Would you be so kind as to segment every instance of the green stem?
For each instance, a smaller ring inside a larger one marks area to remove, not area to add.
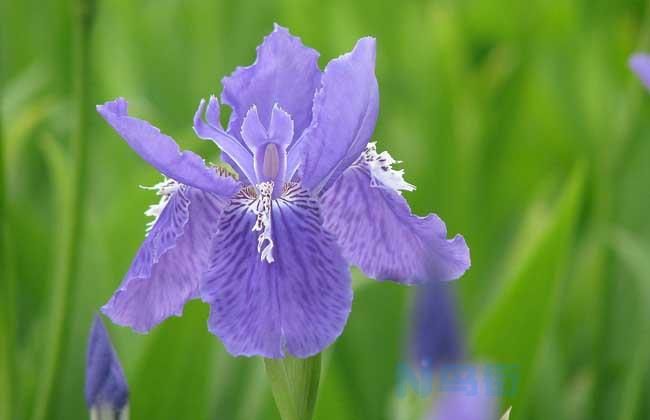
[[[0,227],[0,276],[3,280],[4,290],[0,293],[6,298],[0,303],[1,307],[0,312],[0,419],[12,419],[12,403],[14,399],[12,389],[14,366],[13,354],[14,340],[14,301],[14,279],[10,268],[9,247],[9,227],[6,195],[8,190],[7,179],[5,171],[5,165],[3,121],[4,116],[3,111],[4,76],[3,71],[5,61],[4,50],[4,37],[0,31]]]
[[[74,129],[72,134],[71,147],[73,160],[69,180],[71,188],[70,207],[62,215],[62,223],[64,235],[61,239],[58,262],[53,283],[50,324],[47,341],[49,348],[46,358],[33,418],[37,420],[45,419],[49,407],[53,385],[59,373],[62,358],[65,353],[65,336],[68,331],[67,325],[71,311],[68,299],[74,289],[75,280],[79,266],[78,261],[85,196],[88,126],[88,116],[93,107],[90,98],[90,38],[95,4],[94,0],[72,0],[74,33],[74,54],[73,77],[74,83],[73,98],[75,114]]]
[[[264,359],[267,375],[271,384],[272,392],[282,420],[308,420],[312,419],[318,391],[321,367],[321,354],[305,359],[300,359],[287,356],[283,359]]]

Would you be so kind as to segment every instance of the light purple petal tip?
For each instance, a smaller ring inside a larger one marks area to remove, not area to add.
[[[97,106],[98,112],[138,154],[160,172],[166,176],[184,184],[189,185],[224,196],[230,196],[239,189],[238,183],[232,178],[219,176],[214,169],[206,167],[205,163],[201,157],[189,151],[181,151],[175,141],[170,137],[161,133],[159,129],[142,120],[130,117],[127,111],[127,101],[120,98]]]
[[[257,108],[254,104],[247,112],[241,127],[241,137],[249,148],[253,150],[268,142],[266,129],[262,124],[259,118]]]
[[[314,98],[313,121],[296,147],[302,147],[302,184],[316,193],[326,190],[359,156],[365,149],[374,129],[379,107],[379,98],[377,81],[374,73],[376,43],[374,38],[367,37],[359,40],[352,51],[330,62],[324,71],[321,87]],[[288,167],[293,169],[295,153],[290,156]]]
[[[211,95],[209,101],[208,106],[206,112],[206,119],[207,123],[211,125],[214,128],[222,129],[220,118],[220,107],[219,103],[217,99],[214,95]]]
[[[226,200],[194,188],[182,188],[173,194],[136,255],[122,283],[106,305],[101,310],[116,324],[130,327],[134,330],[142,333],[146,332],[171,315],[180,316],[185,303],[198,295],[199,282],[208,261],[211,239],[216,230],[217,222]]]
[[[218,233],[214,240],[210,266],[201,285],[201,298],[211,305],[209,330],[220,338],[231,355],[258,356],[279,358],[289,354],[303,358],[316,354],[333,342],[342,332],[351,308],[352,296],[350,273],[346,262],[340,254],[334,238],[322,228],[317,203],[308,192],[293,185],[283,192],[281,204],[274,205],[271,217],[274,262],[262,261],[258,252],[258,238],[251,230],[256,216],[249,210],[253,199],[237,195],[224,211]]]
[[[116,353],[112,345],[108,334],[100,316],[96,315],[94,318],[88,341],[86,368],[85,397],[88,408],[101,406],[110,408],[116,412],[120,411],[128,402],[129,391],[123,371]]]
[[[637,75],[647,89],[650,89],[650,54],[634,54],[630,59],[629,64],[631,68]]]
[[[295,125],[294,130],[297,137],[312,121],[312,101],[314,94],[320,83],[321,72],[317,64],[319,53],[313,49],[304,46],[299,38],[291,35],[286,28],[276,25],[272,33],[265,37],[263,43],[258,47],[256,61],[250,66],[237,68],[234,73],[222,80],[223,87],[222,102],[232,107],[233,111],[231,115],[228,130],[233,136],[239,136],[244,117],[253,104],[257,106],[260,120],[265,127],[269,127],[272,110],[276,103],[292,116]]]
[[[355,165],[347,170],[332,188],[325,193],[321,200],[325,227],[336,236],[345,256],[351,264],[358,265],[367,276],[380,280],[393,280],[401,283],[412,284],[438,280],[452,280],[461,276],[470,266],[469,250],[462,235],[457,235],[452,239],[447,239],[446,227],[440,218],[433,214],[421,217],[412,214],[407,202],[402,196],[391,189],[371,186],[371,179],[367,168]]]
[[[272,141],[285,147],[285,148],[289,146],[293,138],[294,132],[294,125],[292,117],[276,103],[273,107],[269,129],[269,136]]]

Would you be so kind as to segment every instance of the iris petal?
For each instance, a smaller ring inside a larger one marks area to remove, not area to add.
[[[271,119],[269,129],[269,137],[275,142],[287,148],[290,144],[293,138],[294,132],[294,125],[292,117],[277,104],[275,104],[272,111]]]
[[[469,250],[463,237],[459,234],[450,240],[446,239],[446,227],[442,220],[434,214],[423,217],[413,215],[405,199],[393,189],[370,185],[372,180],[367,167],[355,164],[343,174],[334,186],[323,195],[321,202],[325,227],[336,235],[344,255],[350,263],[359,266],[365,274],[378,280],[389,280],[409,284],[420,283],[430,280],[451,280],[460,277],[470,265]]]
[[[129,392],[125,377],[117,355],[113,347],[106,329],[100,317],[97,314],[94,318],[88,342],[86,369],[85,396],[88,408],[106,407],[117,414],[127,405]]]
[[[314,115],[312,123],[301,138],[289,152],[288,172],[290,175],[299,162],[302,166],[302,185],[316,193],[326,190],[359,156],[364,150],[374,129],[378,112],[379,102],[377,81],[374,74],[375,60],[375,39],[366,37],[359,40],[352,52],[331,61],[325,69],[322,80],[322,86],[314,98]]]
[[[201,286],[201,298],[211,305],[209,329],[223,341],[228,351],[234,355],[261,356],[274,358],[283,357],[286,352],[301,358],[318,353],[335,340],[342,331],[351,308],[352,295],[350,274],[346,262],[340,253],[334,237],[323,229],[317,203],[307,191],[292,183],[274,203],[271,217],[274,262],[260,261],[257,235],[251,231],[256,215],[250,210],[255,197],[244,194],[236,196],[224,211],[219,226],[219,231],[214,239],[210,265]]]
[[[249,149],[253,150],[263,145],[268,142],[268,138],[265,127],[261,123],[257,109],[257,107],[253,105],[247,112],[241,127],[241,137]]]
[[[317,63],[319,53],[313,49],[305,47],[298,37],[292,36],[286,28],[276,25],[274,31],[268,35],[257,49],[257,58],[253,65],[239,68],[231,75],[222,80],[223,87],[222,102],[231,106],[233,110],[227,131],[238,138],[244,117],[251,106],[256,105],[263,125],[268,128],[273,107],[276,103],[293,117],[297,137],[310,124],[312,117],[312,100],[320,81],[321,73]]]
[[[198,137],[202,139],[214,141],[217,145],[234,163],[236,168],[252,183],[256,182],[253,166],[253,160],[251,151],[244,145],[223,130],[218,120],[214,120],[219,105],[215,97],[211,97],[206,117],[213,123],[203,121],[203,114],[206,101],[202,99],[196,112],[194,118],[194,130]]]
[[[184,303],[197,296],[200,279],[207,263],[211,237],[216,230],[217,220],[226,201],[211,194],[191,187],[183,187],[173,194],[140,248],[131,266],[119,288],[102,310],[114,322],[120,325],[128,326],[139,332],[146,332],[171,315],[181,316]]]
[[[189,151],[181,151],[176,143],[172,138],[161,133],[159,129],[142,120],[128,116],[126,100],[121,98],[97,106],[97,110],[120,135],[141,157],[166,176],[184,184],[189,185],[224,196],[229,196],[235,193],[239,188],[238,182],[229,177],[220,177],[214,169],[206,167],[202,158]]]

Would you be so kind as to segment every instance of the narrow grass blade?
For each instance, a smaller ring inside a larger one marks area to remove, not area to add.
[[[650,363],[650,301],[650,245],[637,238],[627,232],[620,230],[614,234],[612,246],[616,254],[630,271],[635,275],[637,282],[637,290],[640,296],[640,311],[638,331],[638,343],[630,348],[631,353],[630,364],[627,368],[623,385],[622,400],[619,411],[618,420],[633,420],[638,417],[643,395],[643,389]]]
[[[525,400],[527,387],[530,382],[537,351],[548,326],[552,315],[551,307],[555,297],[557,287],[574,235],[577,216],[580,207],[584,177],[584,168],[579,164],[574,170],[547,222],[534,245],[528,253],[521,255],[519,261],[514,262],[517,268],[511,278],[506,280],[503,290],[498,297],[486,310],[472,336],[472,347],[476,355],[495,363],[515,366],[520,380],[516,390],[516,401]]]
[[[63,184],[70,184],[70,208],[65,210],[60,222],[64,229],[61,241],[60,253],[57,257],[58,264],[50,309],[51,313],[47,341],[49,348],[45,361],[37,399],[36,397],[33,419],[40,420],[46,418],[51,401],[52,390],[60,367],[65,345],[66,325],[71,312],[68,297],[73,289],[78,266],[83,210],[85,202],[85,188],[88,135],[88,117],[93,108],[90,99],[90,48],[91,30],[94,13],[95,0],[78,0],[74,2],[75,9],[74,78],[75,82],[74,97],[76,119],[72,139],[72,169],[66,171],[67,176]]]

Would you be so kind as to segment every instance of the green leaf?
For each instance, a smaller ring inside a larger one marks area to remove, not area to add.
[[[650,245],[629,233],[620,230],[614,233],[613,242],[613,248],[615,252],[629,270],[634,273],[637,280],[636,288],[641,298],[638,332],[638,343],[634,346],[630,346],[631,361],[623,382],[622,402],[618,417],[619,420],[633,420],[637,417],[642,396],[643,387],[649,367],[650,341],[650,258]]]
[[[66,312],[69,300],[70,290],[69,266],[71,262],[69,258],[71,244],[76,238],[71,238],[70,228],[75,222],[75,213],[72,208],[74,192],[71,181],[68,177],[68,169],[70,165],[70,160],[61,147],[52,137],[46,136],[42,145],[50,178],[58,190],[55,216],[59,230],[56,235],[57,264],[53,274],[52,287],[53,292],[50,297],[49,308],[49,321],[45,335],[45,345],[49,350],[45,355],[39,381],[38,395],[34,403],[34,419],[45,419],[50,402],[50,392],[56,380],[56,373],[60,363],[62,343],[66,324]]]
[[[212,409],[210,402],[216,398],[214,382],[219,379],[221,372],[226,373],[228,368],[217,369],[215,362],[219,361],[215,355],[218,344],[217,339],[204,328],[208,307],[200,302],[190,302],[185,306],[182,318],[171,317],[145,337],[126,330],[132,340],[145,340],[147,348],[141,356],[134,369],[127,369],[127,378],[131,389],[130,402],[132,418],[173,419],[199,419],[210,418]],[[231,383],[236,386],[233,379]]]
[[[512,407],[509,407],[507,410],[500,419],[501,420],[509,420]]]
[[[282,359],[264,359],[267,375],[270,381],[273,394],[279,411],[283,420],[311,420],[317,396],[321,369],[321,353],[306,359],[299,359],[288,356]]]
[[[575,230],[576,221],[581,202],[584,174],[583,165],[577,165],[566,185],[549,217],[543,219],[540,233],[534,238],[534,243],[513,262],[514,268],[511,275],[503,284],[503,288],[495,300],[486,310],[473,332],[471,344],[476,355],[495,363],[518,366],[520,380],[516,396],[518,403],[525,400],[538,350],[552,317],[552,306],[556,294],[558,282],[562,274]]]
[[[9,267],[9,252],[8,214],[6,207],[7,186],[5,168],[5,149],[2,115],[0,111],[0,242],[0,275],[4,280],[1,292],[4,298],[0,303],[1,307],[0,312],[0,419],[11,418],[12,391],[11,387],[14,361],[13,355],[15,328],[14,311],[14,279]],[[4,80],[2,68],[0,71],[0,105],[4,99],[3,85]]]
[[[435,404],[436,399],[439,397],[438,393],[432,392],[427,396],[420,395],[417,391],[408,386],[404,395],[395,392],[392,397],[392,403],[390,409],[392,414],[389,418],[396,420],[421,420],[427,418],[427,414]]]

